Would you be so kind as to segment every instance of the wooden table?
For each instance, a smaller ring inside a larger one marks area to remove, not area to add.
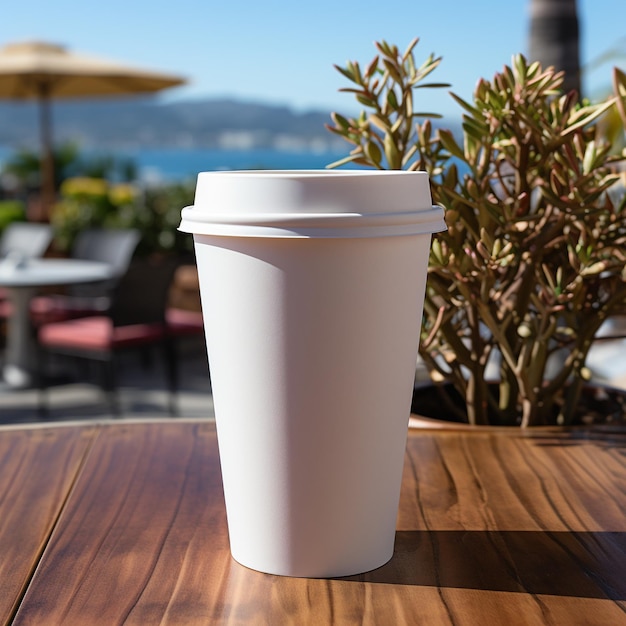
[[[204,421],[83,424],[0,429],[0,623],[48,625],[179,624],[382,624],[450,624],[626,625],[626,434],[578,434],[423,430],[409,432],[394,558],[385,566],[363,575],[331,580],[284,578],[248,570],[230,559],[214,424]]]

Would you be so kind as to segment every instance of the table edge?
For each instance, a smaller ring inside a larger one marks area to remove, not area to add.
[[[108,418],[86,419],[59,421],[0,424],[0,432],[20,430],[32,430],[70,427],[74,428],[79,427],[90,427],[134,425],[169,424],[201,424],[205,423],[210,424],[215,422],[214,418],[210,417],[182,418],[150,417],[148,418]]]

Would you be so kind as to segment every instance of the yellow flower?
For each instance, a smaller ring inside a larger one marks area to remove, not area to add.
[[[106,180],[98,178],[81,177],[67,178],[61,185],[61,191],[62,195],[67,196],[85,195],[94,196],[104,196],[107,194],[108,184]]]
[[[80,212],[78,204],[73,201],[65,201],[55,203],[51,212],[50,219],[53,224],[63,224],[64,222],[71,221],[77,218]]]
[[[115,206],[119,206],[132,203],[136,196],[136,190],[131,184],[125,183],[114,185],[109,189],[109,199]]]

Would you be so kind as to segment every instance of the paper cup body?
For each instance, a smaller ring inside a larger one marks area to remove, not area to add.
[[[397,512],[432,230],[442,227],[431,220],[426,232],[397,233],[379,204],[392,208],[387,213],[400,213],[388,191],[363,194],[364,181],[378,180],[387,185],[386,176],[286,173],[268,173],[259,186],[261,173],[225,173],[228,188],[237,177],[236,192],[220,190],[219,182],[211,189],[212,176],[201,176],[194,207],[210,227],[194,235],[232,556],[243,565],[268,573],[304,577],[333,577],[361,573],[383,565],[393,554]],[[416,212],[433,212],[425,173],[414,187],[419,193],[410,200]],[[211,221],[206,214],[230,202],[243,203],[238,219]],[[328,181],[315,213],[307,199],[324,177]],[[368,211],[354,212],[355,195]],[[247,204],[256,196],[257,215]],[[206,232],[217,225],[218,234]]]

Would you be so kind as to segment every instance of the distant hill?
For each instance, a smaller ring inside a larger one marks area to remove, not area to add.
[[[324,124],[330,122],[330,112],[296,112],[287,107],[225,99],[214,99],[161,103],[153,98],[100,101],[53,102],[52,113],[55,142],[76,141],[82,148],[173,147],[240,148],[312,148],[323,149],[346,144],[325,129]],[[38,143],[38,111],[34,103],[0,102],[0,145],[36,147]]]

